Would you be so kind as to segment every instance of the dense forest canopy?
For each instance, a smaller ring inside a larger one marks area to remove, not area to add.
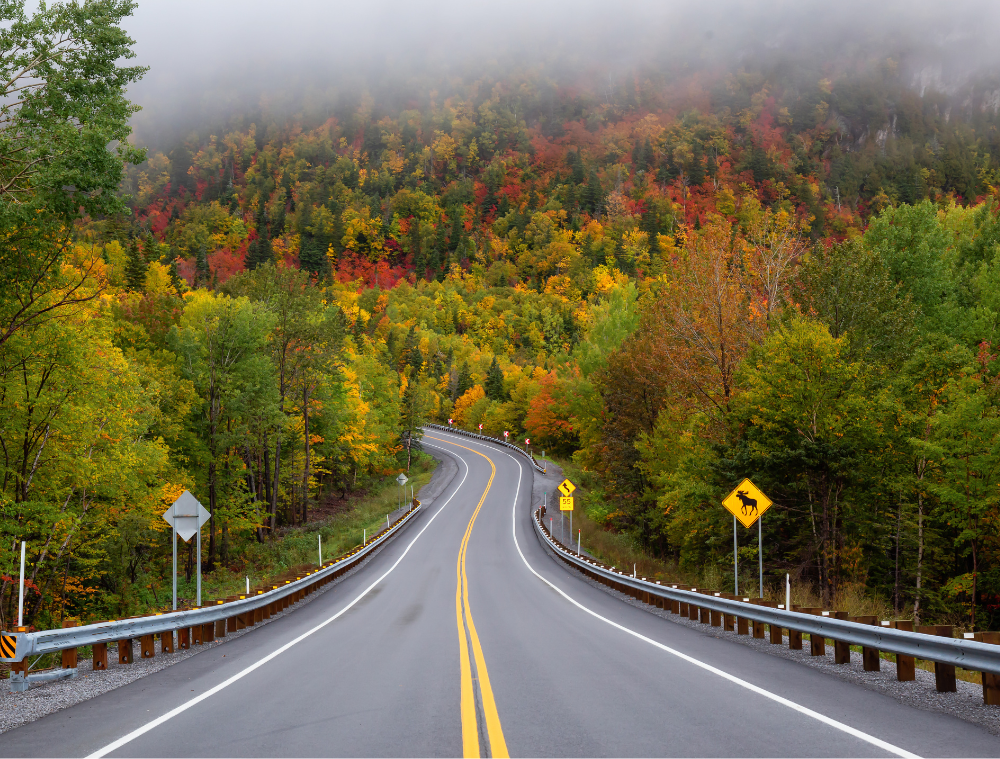
[[[773,497],[764,560],[771,577],[791,572],[832,603],[845,588],[860,588],[920,617],[986,630],[999,612],[1000,381],[998,374],[1000,246],[1000,77],[962,63],[952,49],[916,49],[904,26],[895,49],[884,48],[881,17],[850,46],[789,44],[781,56],[759,39],[748,53],[724,55],[731,33],[722,28],[672,52],[612,66],[596,55],[574,69],[570,54],[513,64],[497,59],[440,78],[425,69],[368,83],[354,79],[305,99],[237,105],[153,124],[161,103],[139,117],[131,143],[126,87],[144,72],[117,64],[130,44],[117,25],[134,8],[123,0],[82,3],[15,18],[21,3],[6,0],[12,35],[36,40],[47,26],[81,37],[96,26],[92,60],[66,56],[63,70],[37,70],[36,101],[5,109],[0,152],[36,151],[43,171],[0,179],[4,225],[0,368],[2,621],[7,625],[17,605],[13,570],[20,540],[31,546],[30,622],[53,625],[63,614],[123,614],[157,601],[171,550],[160,514],[179,492],[190,488],[214,513],[204,535],[206,568],[240,565],[257,545],[307,521],[317,504],[408,466],[423,423],[430,420],[524,438],[595,473],[600,485],[587,510],[608,530],[623,532],[681,569],[727,566],[732,556],[722,497],[747,475]]]

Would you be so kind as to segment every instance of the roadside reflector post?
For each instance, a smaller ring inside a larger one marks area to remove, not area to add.
[[[96,671],[106,670],[108,666],[108,656],[107,643],[95,643],[92,647],[92,669]]]
[[[895,654],[896,661],[897,681],[911,681],[915,680],[915,661],[914,657],[900,654]],[[891,623],[891,628],[912,632],[914,623],[910,620],[896,620]]]
[[[837,664],[850,664],[850,645],[847,641],[834,640],[834,662]],[[832,616],[836,619],[848,620],[849,616],[848,612],[844,611],[833,611]],[[912,629],[912,623],[909,629]]]
[[[862,647],[863,667],[864,671],[880,671],[880,658],[878,649],[869,647]],[[878,621],[877,617],[870,615],[855,617],[851,621],[861,624],[878,625]]]
[[[61,664],[63,669],[73,669],[77,668],[78,660],[78,649],[74,647],[67,649],[63,649],[61,653]],[[76,627],[78,623],[75,619],[65,619],[62,624],[62,628],[71,628]]]
[[[155,647],[153,634],[148,634],[146,635],[142,635],[140,639],[140,655],[142,659],[153,658],[155,655]]]
[[[1000,705],[1000,674],[987,672],[982,672],[983,692],[983,699],[984,705]],[[974,639],[980,642],[991,644],[1000,644],[1000,632],[980,632],[974,634]]]
[[[129,664],[133,663],[133,640],[129,638],[117,640],[118,652],[118,658],[119,664]]]
[[[940,692],[956,692],[957,690],[955,666],[934,661],[936,690]],[[928,625],[919,627],[916,632],[943,637],[952,637],[953,629],[952,625]]]

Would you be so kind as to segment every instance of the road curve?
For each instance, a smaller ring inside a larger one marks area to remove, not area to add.
[[[996,756],[1000,742],[982,729],[949,716],[919,711],[814,669],[679,625],[617,600],[555,561],[531,530],[533,474],[526,460],[499,447],[433,430],[425,435],[424,448],[440,459],[450,480],[415,522],[360,570],[294,613],[124,687],[0,735],[0,755],[7,756],[520,756]]]

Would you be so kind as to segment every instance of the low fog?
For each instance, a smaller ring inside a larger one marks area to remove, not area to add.
[[[911,0],[820,2],[809,0],[647,0],[555,2],[512,0],[503,3],[459,2],[455,0],[336,2],[316,0],[143,0],[126,26],[136,41],[137,61],[151,70],[131,94],[144,111],[135,120],[138,138],[149,140],[225,118],[243,108],[296,112],[363,90],[405,98],[413,83],[445,95],[455,82],[531,68],[561,82],[596,87],[639,73],[804,65],[833,74],[893,56],[907,82],[917,89],[957,90],[973,78],[1000,73],[1000,51],[994,43],[1000,27],[1000,5],[982,0]]]

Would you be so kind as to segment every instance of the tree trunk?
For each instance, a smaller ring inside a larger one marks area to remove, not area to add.
[[[269,447],[267,437],[265,434],[263,449],[263,480],[265,495],[265,500],[270,513],[269,526],[269,535],[272,540],[275,528],[275,521],[273,512],[271,510],[271,485],[270,468]]]
[[[894,571],[894,586],[893,597],[894,611],[897,617],[901,611],[900,596],[900,552],[901,532],[902,498],[900,498],[897,509],[897,524],[895,544]]]
[[[308,514],[308,488],[310,468],[310,454],[311,448],[310,443],[309,420],[309,387],[308,383],[304,383],[303,390],[303,405],[304,427],[305,449],[305,459],[303,476],[302,499],[302,520],[303,524],[307,524]]]
[[[213,457],[209,464],[208,476],[209,510],[211,515],[209,521],[209,546],[207,564],[208,571],[212,571],[214,567],[216,544],[216,533],[215,529],[216,515],[216,492],[215,473],[216,465]]]
[[[918,544],[914,609],[914,626],[919,625],[920,621],[920,610],[922,579],[922,568],[924,553],[924,529],[923,522],[924,512],[922,494],[918,492]]]
[[[272,536],[276,526],[277,498],[280,476],[281,435],[278,433],[276,442],[273,481],[271,489],[271,497],[270,510],[271,526]]]

